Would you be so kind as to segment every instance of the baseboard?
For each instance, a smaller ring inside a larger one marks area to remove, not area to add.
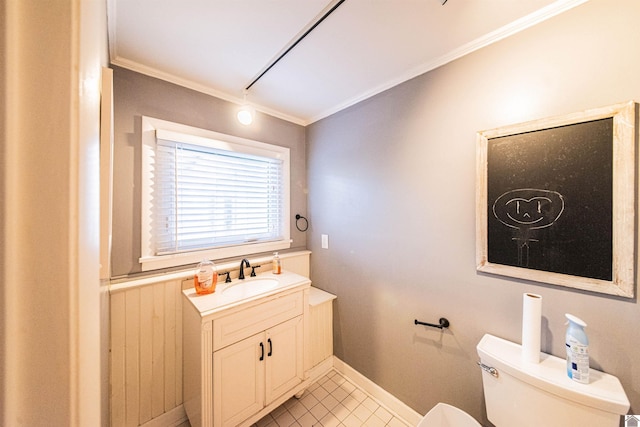
[[[334,365],[334,357],[332,356],[327,358],[323,361],[319,363],[314,367],[310,369],[307,373],[307,379],[310,385],[318,380],[332,369]]]
[[[413,426],[417,425],[423,417],[423,416],[412,409],[404,403],[344,362],[338,358],[334,356],[334,361],[333,365],[335,370],[339,372],[374,398],[388,410],[407,422]]]
[[[140,427],[176,427],[188,421],[183,405],[179,405],[179,406],[141,425]]]
[[[317,366],[309,372],[309,376],[298,388],[297,392],[302,391],[307,387],[329,371],[332,367],[376,400],[395,416],[406,421],[409,425],[413,426],[417,425],[423,416],[412,409],[404,403],[360,373],[337,357],[333,356]],[[181,405],[141,425],[140,427],[177,427],[188,420],[183,405]],[[283,402],[274,402],[275,406],[271,405],[255,417],[252,417],[251,423],[265,415]]]

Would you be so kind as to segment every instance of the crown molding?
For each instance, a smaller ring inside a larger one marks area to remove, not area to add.
[[[327,109],[312,117],[302,117],[290,115],[262,105],[250,103],[257,111],[298,125],[305,126],[330,116],[376,95],[411,79],[440,67],[446,64],[506,38],[571,9],[589,1],[590,0],[559,0],[547,6],[455,49],[431,61],[426,62],[410,70],[405,73],[374,88],[366,91],[339,104]],[[238,105],[244,103],[242,99],[211,87],[122,58],[118,57],[115,46],[115,23],[112,19],[108,24],[110,46],[111,64],[207,94]],[[109,9],[111,18],[115,16],[115,1],[109,1]]]
[[[109,62],[113,65],[174,84],[206,94],[241,106],[245,101],[241,98],[237,97],[203,84],[155,69],[130,60],[116,57]],[[256,111],[296,124],[304,126],[310,123],[299,117],[290,115],[255,103],[249,103]]]
[[[584,3],[590,0],[559,0],[537,11],[510,23],[494,31],[474,40],[435,59],[422,64],[405,73],[400,76],[322,112],[308,121],[307,125],[313,123],[363,101],[402,83],[433,70],[453,61],[522,31]]]

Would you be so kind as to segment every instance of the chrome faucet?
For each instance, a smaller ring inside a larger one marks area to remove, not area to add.
[[[249,259],[243,258],[240,264],[240,271],[238,279],[243,280],[245,279],[244,271],[244,267],[246,266],[248,268],[252,266],[250,264],[248,260]]]

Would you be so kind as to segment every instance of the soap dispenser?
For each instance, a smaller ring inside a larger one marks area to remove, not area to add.
[[[580,383],[589,384],[589,354],[588,349],[589,341],[584,329],[587,326],[586,323],[577,317],[567,313],[565,315],[568,320],[568,325],[565,339],[567,355],[567,375],[572,379]]]
[[[273,274],[281,274],[282,270],[281,260],[278,254],[278,252],[275,252],[273,257],[272,264],[272,270]]]
[[[215,292],[216,285],[218,276],[216,268],[213,262],[208,260],[204,260],[199,263],[194,274],[194,285],[197,295],[206,295]]]

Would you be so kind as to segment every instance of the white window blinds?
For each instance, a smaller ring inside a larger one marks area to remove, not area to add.
[[[140,261],[142,272],[197,263],[204,259],[215,260],[290,249],[290,152],[288,148],[149,117],[142,116],[142,137],[140,210],[141,216]]]
[[[281,240],[285,239],[283,225],[285,200],[283,163],[282,159],[251,154],[203,145],[175,141],[158,132],[151,191],[152,216],[151,220],[153,255],[157,256],[190,251]]]

